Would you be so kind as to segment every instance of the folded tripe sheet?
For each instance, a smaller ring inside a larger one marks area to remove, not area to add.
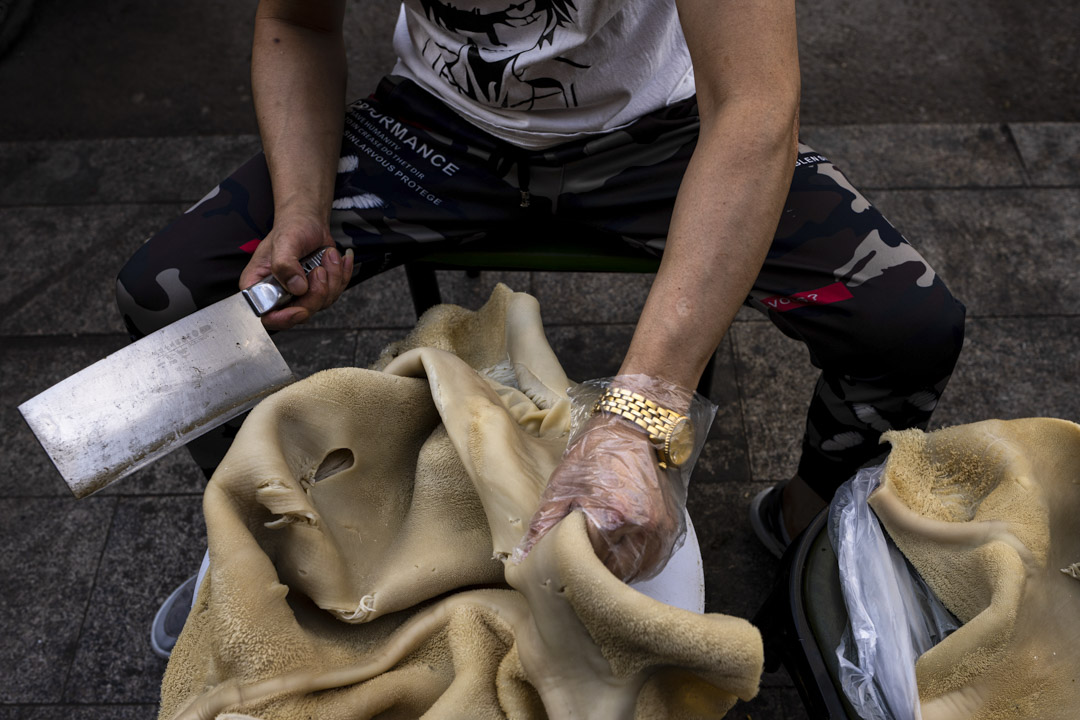
[[[1056,720],[1080,718],[1080,464],[1080,426],[1062,419],[1034,418],[1004,421],[992,420],[925,433],[917,430],[885,433],[884,439],[892,445],[881,484],[868,501],[899,548],[963,626],[918,659],[916,670],[923,720]]]
[[[251,413],[205,492],[204,504],[210,567],[163,679],[160,718],[558,718],[717,718],[757,692],[763,662],[761,636],[747,620],[690,612],[650,598],[614,578],[593,554],[580,513],[570,514],[519,566],[503,562],[524,532],[546,481],[564,451],[570,419],[567,379],[545,339],[536,300],[500,285],[476,313],[446,304],[430,310],[407,338],[386,350],[376,369],[343,368],[319,373],[268,398]]]

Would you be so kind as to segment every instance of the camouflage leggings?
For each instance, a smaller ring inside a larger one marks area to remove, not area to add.
[[[491,235],[512,241],[524,228],[565,238],[621,240],[654,254],[662,253],[675,194],[695,144],[699,125],[694,99],[652,113],[624,129],[540,151],[527,151],[497,140],[470,125],[411,82],[387,77],[374,95],[349,108],[338,171],[331,228],[339,246],[355,250],[355,283],[423,254]],[[882,453],[878,435],[888,428],[925,427],[961,351],[965,310],[925,261],[825,157],[802,145],[791,187],[773,245],[746,304],[766,314],[782,332],[807,344],[811,362],[822,371],[809,410],[799,472],[825,499],[861,465]],[[261,155],[248,162],[181,217],[143,245],[123,269],[117,283],[118,304],[133,337],[138,337],[237,291],[237,279],[254,247],[273,225],[273,206],[265,160]],[[200,460],[210,470],[216,459]]]

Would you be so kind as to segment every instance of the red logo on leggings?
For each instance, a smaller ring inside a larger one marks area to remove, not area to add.
[[[853,296],[846,286],[840,282],[835,283],[819,289],[797,293],[789,296],[776,296],[765,298],[762,302],[768,307],[779,312],[783,312],[808,305],[825,305],[849,299]]]

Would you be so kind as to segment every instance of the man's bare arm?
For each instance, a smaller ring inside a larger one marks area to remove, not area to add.
[[[328,252],[326,266],[315,270],[307,282],[298,259],[322,246],[332,244],[328,223],[345,112],[346,64],[342,26],[344,14],[344,0],[261,0],[256,13],[252,55],[252,84],[255,109],[272,182],[275,218],[273,230],[261,244],[241,277],[241,286],[249,285],[271,273],[299,299],[293,304],[268,315],[263,322],[279,330],[301,322],[333,302],[344,289],[352,272],[352,256],[343,258],[334,250]]]
[[[797,123],[800,86],[794,4],[791,0],[678,0],[679,11],[695,69],[701,125],[699,141],[678,193],[664,256],[619,374],[655,375],[687,388],[694,388],[706,364],[751,288],[772,240],[789,187],[797,151]]]
[[[755,281],[773,237],[791,181],[797,150],[797,123],[800,86],[793,0],[679,0],[679,10],[695,69],[701,125],[699,140],[678,192],[663,259],[615,384],[672,409],[684,412],[704,368]],[[660,469],[651,440],[635,425],[617,415],[599,413],[593,416],[550,478],[542,502],[514,556],[520,558],[571,510],[581,509],[590,520],[587,526],[592,544],[609,569],[624,580],[648,577],[665,564],[683,527],[679,493],[685,478],[677,468]]]

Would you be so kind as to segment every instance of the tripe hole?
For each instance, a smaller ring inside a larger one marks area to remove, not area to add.
[[[354,455],[351,450],[344,448],[339,448],[328,453],[314,473],[311,482],[314,484],[331,476],[349,469],[353,466],[355,459]]]

